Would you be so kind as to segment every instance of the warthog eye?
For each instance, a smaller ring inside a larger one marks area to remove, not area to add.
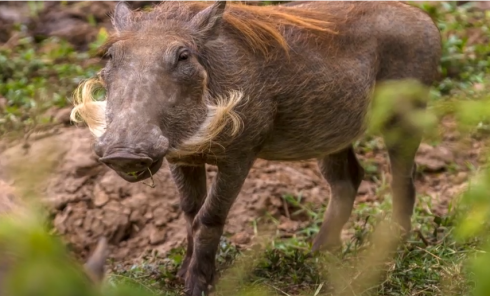
[[[190,54],[188,50],[184,50],[180,52],[179,55],[178,60],[181,61],[187,60],[189,58]]]
[[[112,60],[113,57],[112,52],[113,51],[110,50],[106,51],[104,55],[107,59]]]

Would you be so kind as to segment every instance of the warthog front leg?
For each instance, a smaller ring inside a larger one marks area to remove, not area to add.
[[[187,231],[187,243],[186,256],[178,273],[178,277],[185,280],[185,275],[193,253],[193,245],[192,224],[196,215],[202,206],[207,193],[206,174],[205,165],[197,166],[186,166],[170,165],[170,169],[174,180],[181,196],[181,208],[185,216]]]
[[[193,245],[193,254],[187,272],[185,281],[186,293],[191,296],[201,296],[203,292],[207,294],[209,285],[213,283],[215,270],[215,258],[221,235],[222,235],[226,219],[230,209],[236,198],[243,184],[254,161],[255,157],[245,157],[238,161],[236,160],[224,163],[218,163],[218,172],[203,206],[199,211],[193,222],[192,229],[194,238]]]
[[[341,230],[350,217],[358,188],[364,176],[364,170],[359,163],[352,147],[346,149],[319,160],[319,167],[322,174],[329,184],[331,189],[331,198],[327,208],[321,228],[313,244],[312,252],[322,249],[333,250],[341,246]]]

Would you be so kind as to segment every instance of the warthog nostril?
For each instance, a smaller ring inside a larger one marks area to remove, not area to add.
[[[150,157],[134,155],[134,154],[120,152],[111,155],[100,158],[99,160],[113,169],[120,172],[129,173],[138,173],[146,170],[152,165],[153,161]]]

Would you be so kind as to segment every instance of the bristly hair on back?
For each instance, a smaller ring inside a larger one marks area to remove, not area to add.
[[[264,56],[269,57],[271,47],[278,46],[288,54],[289,46],[283,34],[286,27],[293,27],[319,33],[325,33],[331,35],[339,34],[334,28],[339,21],[334,15],[330,16],[325,21],[325,12],[320,13],[315,11],[303,9],[299,7],[291,7],[268,5],[270,6],[257,6],[247,5],[240,2],[228,4],[223,15],[223,26],[232,32],[234,36],[241,38],[246,45],[254,52],[260,53]],[[210,3],[200,2],[185,2],[166,1],[154,7],[151,11],[134,10],[129,20],[130,26],[141,32],[145,32],[145,26],[153,26],[157,22],[162,22],[166,20],[178,20],[187,22],[200,11],[208,7]],[[128,32],[123,34],[114,34],[109,37],[106,43],[100,47],[100,53],[104,52],[116,42],[135,35]]]

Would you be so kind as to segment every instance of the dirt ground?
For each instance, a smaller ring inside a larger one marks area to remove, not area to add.
[[[26,151],[22,143],[6,148],[0,155],[1,178],[0,195],[9,195],[11,199],[14,193],[6,191],[26,183],[8,174],[15,167],[17,172],[37,167],[48,158],[54,159],[52,173],[36,189],[38,196],[54,216],[54,227],[79,256],[84,258],[101,235],[108,237],[111,245],[111,257],[121,262],[134,263],[151,252],[163,256],[171,249],[185,243],[185,222],[180,210],[177,191],[166,165],[155,175],[156,188],[151,188],[141,183],[133,184],[127,182],[98,162],[91,148],[93,140],[87,128],[63,127],[56,130],[47,136],[39,137],[33,136]],[[304,217],[294,217],[290,215],[294,210],[285,203],[281,196],[288,194],[303,195],[302,203],[312,205],[315,209],[327,202],[330,195],[328,185],[321,177],[314,161],[289,163],[258,160],[250,173],[236,202],[231,210],[225,231],[235,244],[248,245],[254,237],[253,221],[267,215],[275,217],[279,222],[278,229],[284,233],[292,233],[305,225]],[[427,209],[442,215],[451,199],[464,187],[468,172],[464,163],[472,162],[476,164],[481,146],[476,141],[471,149],[460,150],[450,139],[456,135],[447,132],[443,143],[435,148],[426,144],[421,145],[416,162],[425,169],[417,181],[418,193],[433,197],[432,209]],[[375,190],[381,185],[368,175],[363,182],[358,194],[357,202],[369,202],[374,207],[379,200]],[[363,162],[372,161],[378,165],[378,174],[383,173],[389,177],[389,168],[384,150],[381,146],[366,154],[358,156]],[[212,180],[216,172],[214,167],[208,166],[208,182]],[[448,166],[459,162],[461,170],[456,172],[448,170]],[[351,235],[348,224],[344,230],[346,239]]]
[[[24,143],[0,147],[0,199],[14,200],[15,190],[27,183],[18,174],[14,177],[13,171],[19,172],[19,162],[25,172],[35,173],[37,168],[48,158],[53,162],[52,173],[48,175],[38,174],[36,178],[46,178],[36,189],[37,196],[53,215],[55,229],[82,259],[86,256],[101,235],[110,238],[111,257],[120,262],[134,263],[150,252],[155,252],[163,256],[171,249],[185,243],[186,236],[184,219],[179,208],[179,200],[176,188],[165,164],[156,176],[156,188],[151,188],[141,183],[133,184],[127,182],[98,162],[91,149],[92,137],[86,128],[64,126],[52,130],[50,135],[40,136],[33,135],[29,141],[29,149],[23,148]],[[277,228],[284,233],[293,233],[307,223],[303,217],[291,217],[292,210],[281,197],[286,194],[301,195],[303,204],[311,204],[315,209],[327,202],[330,194],[328,186],[319,173],[315,161],[289,163],[258,160],[249,175],[238,198],[231,211],[225,230],[234,243],[245,246],[251,243],[255,235],[253,221],[270,215],[279,221]],[[430,196],[433,200],[430,211],[442,215],[447,209],[448,203],[465,187],[470,165],[477,165],[482,144],[475,140],[463,149],[458,144],[459,135],[452,131],[454,127],[451,120],[441,122],[446,130],[441,144],[435,147],[423,143],[416,160],[424,172],[418,177],[416,186],[419,194]],[[15,9],[15,4],[9,5],[10,10],[0,9],[0,43],[16,37],[10,34],[9,22],[18,21],[25,22],[36,36],[58,36],[67,38],[82,51],[95,36],[98,29],[89,25],[83,16],[90,12],[100,25],[110,28],[107,16],[112,10],[114,2],[96,2],[90,5],[78,2],[68,2],[68,8],[60,9],[60,4],[49,4],[36,19],[27,19],[23,10]],[[389,177],[389,168],[384,148],[380,142],[368,152],[359,154],[360,159],[376,169],[375,175]],[[379,201],[377,190],[384,182],[373,178],[368,173],[358,193],[357,203],[367,202],[375,207]],[[213,179],[216,169],[210,166],[207,170],[209,182]],[[351,229],[348,224],[344,229],[345,239],[349,237]]]

